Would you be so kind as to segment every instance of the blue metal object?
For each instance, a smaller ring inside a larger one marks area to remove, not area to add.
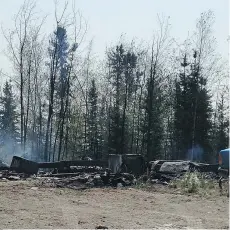
[[[230,148],[229,149],[225,149],[220,151],[219,153],[219,157],[218,162],[219,160],[219,166],[224,169],[229,169],[229,162]]]

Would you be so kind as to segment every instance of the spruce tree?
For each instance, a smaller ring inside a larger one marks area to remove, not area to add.
[[[175,95],[174,112],[175,110],[174,119],[174,137],[175,147],[176,145],[175,151],[173,154],[173,159],[181,159],[185,158],[185,154],[188,148],[189,144],[187,143],[190,138],[189,137],[189,133],[191,133],[191,125],[188,118],[190,115],[190,109],[189,111],[190,105],[188,91],[188,72],[187,74],[189,64],[187,61],[187,56],[185,55],[181,64],[182,70],[179,75],[179,79],[175,81]]]
[[[121,102],[123,85],[123,76],[124,67],[123,62],[124,64],[125,51],[122,44],[121,45],[116,47],[115,51],[112,50],[108,55],[109,66],[111,70],[110,72],[109,81],[110,81],[113,88],[113,92],[114,102],[110,109],[110,120],[111,118],[110,125],[109,146],[109,152],[115,154],[120,154],[122,151],[121,139],[122,133],[122,116],[121,112],[122,106]]]
[[[197,60],[197,53],[195,50],[193,57],[193,61],[189,64],[190,68],[190,72],[186,74],[185,67],[189,66],[185,55],[184,61],[182,65],[184,71],[179,75],[179,79],[176,83],[176,89],[175,118],[174,123],[175,127],[175,131],[174,136],[177,148],[177,152],[174,154],[177,159],[185,159],[209,161],[211,156],[210,155],[211,150],[210,145],[211,116],[211,105],[209,93],[206,87],[206,79],[202,76],[201,71],[201,67]]]
[[[93,156],[96,159],[100,158],[98,148],[98,114],[97,116],[98,110],[97,106],[98,100],[98,93],[96,87],[95,81],[94,78],[91,82],[91,86],[89,90],[88,100],[89,102],[88,108],[89,107],[88,128],[89,149],[89,154]]]
[[[154,160],[160,158],[162,154],[162,143],[163,135],[162,102],[162,93],[158,83],[157,80],[153,82],[153,81],[150,77],[147,81],[147,88],[146,97],[144,101],[145,115],[142,125],[142,132],[144,136],[143,141],[143,146],[147,146],[142,150],[142,154],[145,155],[148,161]]]
[[[219,151],[226,148],[229,148],[229,123],[228,114],[226,114],[226,109],[228,113],[228,108],[225,107],[227,103],[226,103],[225,99],[225,95],[223,95],[227,92],[222,92],[220,96],[220,98],[217,104],[216,119],[216,121],[213,126],[214,134],[212,139],[214,155],[218,154]]]
[[[132,110],[130,105],[132,104],[135,80],[136,73],[137,59],[137,55],[130,50],[124,48],[122,44],[116,47],[115,50],[110,51],[108,57],[109,65],[111,70],[109,76],[110,86],[112,87],[113,95],[113,104],[110,109],[110,117],[111,121],[110,124],[109,147],[111,153],[120,154],[126,154],[130,152],[130,146],[132,133],[131,126],[131,118],[130,114]]]
[[[0,103],[1,107],[0,112],[0,122],[1,138],[2,142],[1,144],[5,145],[5,144],[9,145],[10,144],[14,145],[17,143],[19,136],[17,124],[18,120],[18,115],[16,111],[16,104],[14,96],[12,92],[12,85],[7,80],[6,82],[3,89],[3,94],[0,98]]]

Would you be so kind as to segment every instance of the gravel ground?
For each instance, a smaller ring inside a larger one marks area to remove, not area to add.
[[[69,189],[35,187],[35,182],[21,181],[15,182],[0,182],[0,224],[1,228],[28,228],[32,229],[37,228],[73,228],[77,229],[84,228],[88,228],[95,229],[96,226],[105,226],[109,228],[134,228],[138,229],[149,228],[172,228],[229,229],[229,205],[227,196],[218,194],[207,197],[203,197],[196,195],[185,195],[174,193],[171,189],[164,187],[155,188],[150,191],[146,191],[133,188],[122,189],[102,188],[93,189],[82,191],[77,191]]]

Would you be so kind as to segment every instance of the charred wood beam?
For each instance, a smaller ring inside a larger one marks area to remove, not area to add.
[[[0,166],[0,171],[5,170],[9,170],[10,168],[11,167],[4,166]]]
[[[38,163],[28,160],[22,158],[17,156],[14,156],[11,163],[10,168],[10,170],[15,171],[19,173],[33,174],[37,174],[39,167],[38,168]]]
[[[68,161],[50,162],[46,162],[38,163],[33,161],[27,160],[23,158],[16,156],[14,156],[11,163],[10,168],[10,170],[15,171],[19,173],[33,174],[37,174],[39,168],[54,168],[61,169],[68,168],[72,166],[94,167],[102,167],[104,168],[108,166],[108,162],[106,161],[94,160],[90,161],[86,160]]]
[[[42,175],[42,177],[56,177],[60,178],[65,177],[71,177],[78,176],[81,174],[79,173],[58,173],[56,174],[52,174]]]
[[[194,169],[200,172],[211,172],[218,173],[218,169],[219,165],[217,164],[206,164],[198,163],[190,162],[190,168]]]
[[[89,167],[92,166],[96,167],[97,166],[102,167],[106,167],[108,166],[108,162],[106,161],[94,160],[90,161],[86,160],[78,160],[76,161],[68,161],[50,162],[46,162],[38,163],[39,168],[61,168],[73,166],[85,166]]]

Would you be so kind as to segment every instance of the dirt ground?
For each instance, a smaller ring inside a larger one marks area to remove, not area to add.
[[[20,182],[0,182],[0,224],[1,228],[28,228],[32,229],[37,228],[76,228],[74,229],[88,228],[95,229],[95,227],[101,225],[110,228],[134,228],[138,229],[149,228],[188,228],[229,229],[228,197],[218,194],[214,196],[206,197],[201,197],[197,195],[185,195],[172,193],[168,188],[163,188],[147,191],[133,188],[121,189],[123,188],[115,189],[110,188],[100,189],[94,189],[82,191],[54,188],[34,187],[34,183],[18,181]]]

